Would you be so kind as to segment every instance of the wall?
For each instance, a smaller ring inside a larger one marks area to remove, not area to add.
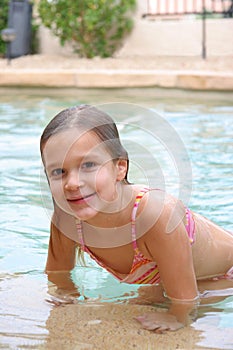
[[[139,18],[135,22],[135,26],[133,31],[118,54],[120,56],[138,55],[139,56],[194,56],[201,55],[202,45],[202,20],[186,19],[186,18],[179,20],[161,20],[151,21]],[[233,28],[233,19],[211,19],[206,21],[206,44],[208,56],[220,56],[233,55],[233,42],[232,38]]]
[[[54,55],[60,54],[63,55],[68,55],[72,54],[73,51],[71,46],[69,45],[62,46],[60,45],[58,37],[53,36],[53,35],[49,29],[44,27],[45,26],[40,26],[39,29],[38,33],[39,43],[39,53],[43,54]]]

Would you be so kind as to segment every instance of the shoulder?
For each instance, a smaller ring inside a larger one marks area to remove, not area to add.
[[[140,202],[138,209],[136,221],[137,233],[137,237],[144,235],[150,237],[154,235],[160,236],[165,233],[170,233],[174,231],[181,225],[182,227],[184,226],[186,209],[183,203],[178,199],[173,196],[168,194],[164,191],[155,189],[151,189],[144,194]]]

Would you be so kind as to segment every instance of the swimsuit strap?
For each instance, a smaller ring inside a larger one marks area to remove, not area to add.
[[[146,193],[151,189],[147,188],[143,188],[138,194],[136,197],[134,205],[131,216],[131,225],[132,239],[133,249],[138,252],[138,250],[136,238],[136,216],[139,205],[140,202],[145,193]]]
[[[186,222],[187,222],[185,226],[188,234],[189,239],[191,244],[193,244],[195,240],[195,222],[192,216],[192,214],[189,208],[186,208]]]
[[[145,193],[146,193],[151,190],[148,188],[143,188],[138,194],[136,197],[134,205],[131,216],[131,225],[132,239],[133,249],[138,252],[138,249],[136,239],[136,216],[139,205],[140,202]],[[86,248],[84,240],[83,233],[82,223],[80,220],[76,219],[76,224],[78,239],[81,245],[81,249],[86,252]]]
[[[82,223],[80,220],[76,219],[76,226],[77,230],[78,240],[79,241],[81,245],[81,248],[84,252],[86,247],[85,246],[83,234]]]

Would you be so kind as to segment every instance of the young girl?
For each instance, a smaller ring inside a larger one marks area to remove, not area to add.
[[[141,185],[128,183],[127,177],[129,162],[127,153],[120,141],[116,125],[108,115],[92,106],[82,105],[61,112],[52,119],[45,129],[41,137],[41,155],[54,203],[54,213],[52,221],[46,271],[53,281],[59,283],[56,272],[60,271],[64,275],[74,268],[76,261],[76,250],[88,253],[91,258],[121,281],[127,283],[161,285],[166,297],[170,299],[172,305],[167,313],[153,313],[138,318],[145,328],[161,331],[165,329],[177,329],[187,322],[187,317],[199,298],[197,280],[223,276],[230,278],[227,273],[233,265],[233,236],[207,219],[185,207],[182,202],[158,189],[147,188]]]

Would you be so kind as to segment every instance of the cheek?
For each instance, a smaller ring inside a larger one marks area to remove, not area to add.
[[[106,168],[104,167],[100,169],[96,175],[95,180],[95,185],[96,191],[100,196],[101,194],[103,195],[105,199],[111,199],[113,194],[115,193],[115,186],[116,180],[113,172],[111,172]]]
[[[62,181],[58,181],[54,182],[52,181],[50,184],[50,189],[53,196],[53,197],[57,198],[60,197],[58,198],[64,197]]]

